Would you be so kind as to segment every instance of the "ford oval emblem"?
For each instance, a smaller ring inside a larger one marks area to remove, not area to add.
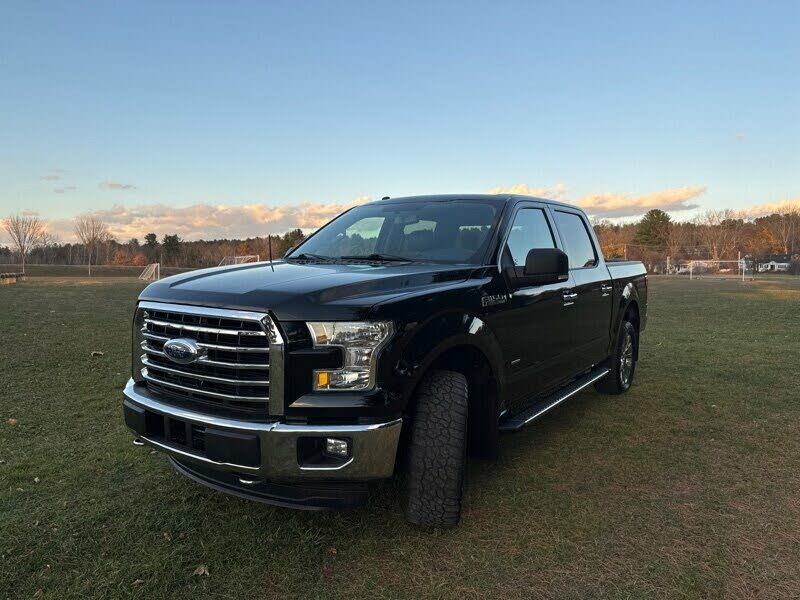
[[[195,340],[186,338],[170,339],[164,344],[163,349],[164,354],[172,361],[179,364],[189,364],[195,362],[201,356],[201,350],[198,346]]]

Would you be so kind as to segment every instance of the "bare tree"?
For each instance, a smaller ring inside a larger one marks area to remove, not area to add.
[[[675,222],[670,225],[666,241],[667,254],[673,260],[678,260],[689,252],[693,245],[695,228],[691,223]]]
[[[101,219],[89,214],[76,217],[74,229],[76,235],[86,249],[88,257],[88,268],[89,276],[91,276],[92,255],[98,250],[99,246],[109,238],[108,227]]]
[[[795,233],[800,227],[800,212],[793,209],[785,209],[757,221],[770,238],[774,240],[775,246],[781,249],[784,254],[789,255],[793,250],[793,242],[795,238]]]
[[[712,260],[720,260],[723,254],[730,251],[737,244],[739,235],[736,213],[729,209],[717,211],[711,210],[704,213],[696,219],[698,237],[707,248]]]
[[[25,271],[26,255],[40,242],[45,234],[45,229],[41,220],[35,216],[17,216],[10,216],[3,220],[3,227],[17,249],[20,255],[23,274]]]
[[[50,261],[50,250],[57,248],[60,244],[60,240],[57,236],[45,231],[42,235],[38,245],[41,250],[43,261],[48,265]]]

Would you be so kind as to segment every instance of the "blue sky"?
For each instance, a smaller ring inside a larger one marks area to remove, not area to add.
[[[677,217],[693,214],[682,207],[743,208],[800,196],[800,3],[651,3],[297,2],[26,2],[4,3],[0,34],[0,213],[34,210],[66,231],[66,219],[84,210],[103,211],[121,237],[146,226],[182,227],[184,237],[277,231],[298,223],[308,227],[344,206],[373,197],[442,192],[479,192],[518,185],[597,209],[598,216],[629,216],[660,202]]]

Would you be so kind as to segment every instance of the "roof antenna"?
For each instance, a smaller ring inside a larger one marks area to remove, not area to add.
[[[268,244],[269,254],[270,266],[273,272],[274,272],[273,260],[272,253],[271,238],[271,234],[268,234]]]
[[[380,199],[382,200],[386,200],[390,199],[390,196],[385,196]]]

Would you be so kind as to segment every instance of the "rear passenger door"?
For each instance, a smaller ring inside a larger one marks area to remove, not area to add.
[[[590,223],[582,212],[554,206],[552,210],[560,238],[569,259],[570,273],[574,306],[573,338],[575,346],[575,361],[573,369],[575,374],[605,360],[608,352],[612,306],[612,283],[610,274],[596,246]]]

